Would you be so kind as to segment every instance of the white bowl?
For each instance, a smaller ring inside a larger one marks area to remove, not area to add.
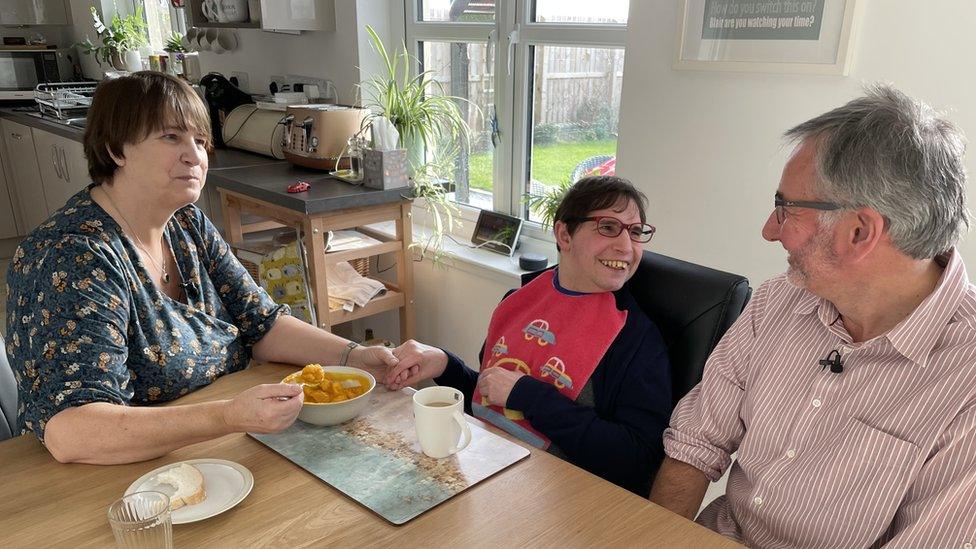
[[[376,380],[370,373],[364,370],[352,367],[336,366],[324,366],[323,371],[328,372],[351,374],[356,374],[366,377],[369,381],[370,385],[366,392],[359,396],[348,400],[332,403],[321,403],[305,402],[298,416],[299,420],[313,425],[328,426],[337,425],[348,421],[358,416],[365,408],[369,401],[369,397],[376,386]]]

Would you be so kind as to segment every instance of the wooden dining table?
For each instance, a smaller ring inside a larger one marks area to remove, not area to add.
[[[404,524],[396,527],[243,432],[188,446],[154,460],[126,465],[103,466],[57,463],[31,433],[0,442],[0,547],[103,547],[115,545],[106,514],[108,505],[120,497],[134,480],[157,467],[183,460],[215,457],[241,464],[254,474],[254,489],[241,503],[221,514],[199,522],[174,525],[174,547],[397,547],[630,547],[740,547],[734,542],[545,452],[531,447],[531,455]],[[171,404],[192,403],[226,398],[256,384],[277,382],[296,368],[279,364],[256,364],[243,371],[224,376],[212,384]],[[494,433],[520,444],[517,440],[489,427]]]

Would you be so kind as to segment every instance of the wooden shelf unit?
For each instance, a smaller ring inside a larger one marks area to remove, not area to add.
[[[391,310],[399,310],[401,342],[414,337],[414,305],[412,263],[409,253],[411,238],[410,210],[412,205],[409,200],[372,206],[359,207],[316,214],[305,214],[219,187],[226,239],[232,247],[243,243],[245,233],[266,230],[275,226],[288,227],[301,231],[307,256],[308,276],[313,295],[311,300],[316,312],[319,327],[329,330],[335,325]],[[395,282],[384,282],[388,292],[373,299],[364,307],[357,307],[352,311],[330,310],[328,296],[328,274],[338,262],[372,257],[389,253],[395,254],[397,268]],[[324,236],[327,232],[353,228],[381,242],[356,249],[326,253]],[[394,220],[396,233],[392,236],[363,226]],[[242,225],[242,217],[245,213],[258,215],[270,221]]]

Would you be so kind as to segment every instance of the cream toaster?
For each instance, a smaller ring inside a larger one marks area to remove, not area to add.
[[[282,141],[282,149],[285,159],[294,164],[315,169],[335,170],[338,158],[342,156],[348,140],[362,129],[370,110],[352,107],[327,104],[329,105],[302,105],[288,106],[282,122],[284,129]],[[346,167],[345,162],[339,167]]]

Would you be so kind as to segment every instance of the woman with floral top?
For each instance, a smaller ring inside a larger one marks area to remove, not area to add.
[[[277,432],[293,424],[304,400],[299,385],[271,384],[252,387],[227,400],[166,407],[142,406],[172,400],[213,382],[219,376],[245,368],[251,359],[294,364],[347,362],[356,366],[393,365],[397,360],[383,347],[361,347],[288,316],[287,306],[275,304],[247,273],[205,215],[194,206],[205,183],[212,140],[208,111],[196,93],[183,81],[160,73],[142,72],[100,84],[90,109],[84,145],[93,184],[77,194],[19,245],[8,272],[7,351],[19,385],[18,428],[32,431],[58,461],[104,464],[149,460],[189,444],[235,432]]]

